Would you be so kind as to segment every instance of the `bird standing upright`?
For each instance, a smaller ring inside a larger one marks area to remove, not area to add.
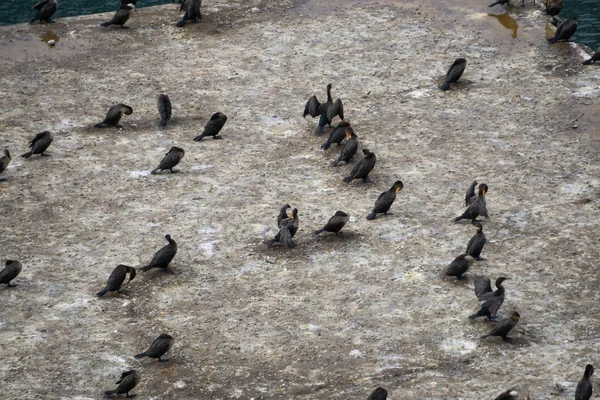
[[[491,336],[500,336],[507,343],[512,343],[512,339],[507,336],[510,331],[516,326],[520,319],[519,312],[513,311],[510,317],[504,319],[497,323],[497,325],[493,328],[491,332],[485,335],[481,336],[481,340]]]
[[[202,134],[195,137],[193,141],[201,141],[204,137],[211,136],[215,139],[222,139],[222,137],[217,135],[221,131],[227,120],[227,116],[220,112],[217,112],[212,115],[210,119],[205,126]]]
[[[594,371],[594,367],[590,364],[587,364],[585,370],[584,375],[578,383],[576,389],[575,396],[575,400],[588,400],[591,398],[593,391],[593,387],[591,381],[591,377]]]
[[[144,272],[154,268],[159,268],[171,274],[176,273],[168,267],[177,252],[177,243],[173,240],[169,234],[164,237],[169,243],[163,247],[155,253],[151,261],[147,266],[140,268]]]
[[[105,27],[112,25],[116,25],[121,26],[122,29],[129,29],[125,24],[129,19],[133,10],[135,9],[135,5],[131,3],[126,4],[122,3],[119,9],[115,14],[112,19],[106,22],[100,24],[100,26]]]
[[[388,211],[395,200],[398,192],[403,189],[403,182],[399,180],[394,183],[390,189],[380,194],[375,203],[375,205],[371,213],[367,217],[368,220],[372,220],[376,218],[376,215],[380,213],[386,215],[390,215],[394,214]]]
[[[509,278],[501,277],[496,279],[495,284],[497,289],[494,292],[491,287],[491,283],[490,279],[482,276],[478,276],[474,278],[475,293],[478,300],[483,303],[479,311],[468,318],[472,320],[479,317],[487,317],[489,321],[495,322],[497,319],[497,312],[503,303],[505,298],[505,289],[502,285],[503,282]]]
[[[164,362],[169,361],[161,358],[164,354],[168,352],[172,346],[174,342],[174,338],[170,335],[163,333],[156,339],[155,339],[148,349],[145,352],[135,355],[134,358],[139,359],[145,357],[153,358],[157,358],[159,362]]]
[[[343,106],[341,99],[337,99],[334,103],[331,94],[332,84],[327,84],[327,101],[321,104],[314,95],[307,102],[303,113],[303,117],[309,115],[314,118],[320,116],[319,122],[315,132],[315,136],[320,136],[323,132],[324,127],[328,124],[331,128],[331,122],[335,116],[339,116],[342,121],[344,121]]]
[[[151,171],[152,174],[156,174],[159,170],[162,171],[168,169],[172,173],[180,172],[172,169],[177,165],[178,165],[181,160],[184,156],[185,152],[183,149],[176,146],[172,146],[169,151],[161,161],[156,169]]]
[[[140,373],[134,370],[123,372],[120,378],[117,382],[118,386],[116,390],[105,391],[105,396],[110,396],[114,394],[126,394],[127,398],[133,397],[136,395],[129,395],[129,392],[137,386],[141,379]]]
[[[350,176],[343,178],[344,183],[349,183],[356,179],[363,179],[364,182],[369,182],[368,175],[374,167],[376,163],[376,157],[374,153],[367,149],[363,149],[363,158],[355,165],[351,171]]]
[[[462,58],[457,58],[454,62],[450,67],[447,72],[444,83],[440,88],[442,91],[446,91],[450,88],[450,84],[458,81],[462,75],[466,67],[466,63],[467,63],[466,59]]]
[[[38,10],[36,16],[31,19],[30,24],[36,21],[43,22],[50,22],[51,18],[57,10],[58,4],[57,0],[41,0],[32,8]]]
[[[0,284],[6,284],[10,288],[18,285],[9,283],[18,276],[22,270],[22,265],[19,261],[13,260],[6,260],[5,264],[5,268],[0,272]]]
[[[337,211],[334,216],[332,216],[324,227],[314,232],[314,234],[319,234],[323,232],[330,232],[335,233],[339,237],[343,237],[343,235],[340,231],[345,225],[348,221],[350,216],[345,212],[341,211]]]
[[[39,133],[29,142],[29,146],[31,149],[28,153],[22,154],[21,157],[26,158],[30,157],[34,154],[39,154],[42,156],[51,156],[48,154],[44,154],[44,153],[50,145],[54,139],[53,134],[49,131],[44,131]]]

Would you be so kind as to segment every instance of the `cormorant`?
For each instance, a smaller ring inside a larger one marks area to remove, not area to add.
[[[482,226],[480,222],[475,221],[471,223],[476,227],[477,231],[475,235],[470,239],[467,245],[466,254],[470,255],[478,261],[486,260],[480,256],[483,248],[486,242],[486,238],[484,233],[482,231]]]
[[[227,116],[222,113],[218,112],[212,115],[210,119],[205,126],[204,130],[202,134],[195,137],[193,141],[201,141],[205,137],[209,136],[213,136],[213,139],[222,139],[222,136],[217,136],[220,131],[223,127],[227,120]]]
[[[516,326],[520,319],[519,312],[513,311],[510,317],[504,319],[497,323],[497,325],[493,328],[491,332],[485,335],[481,336],[481,340],[491,336],[500,336],[504,341],[508,343],[512,343],[512,339],[507,336],[510,331]]]
[[[444,274],[446,276],[456,276],[460,280],[466,280],[467,278],[462,276],[476,260],[473,257],[466,254],[461,254],[453,260],[451,264],[445,269]]]
[[[38,10],[36,16],[31,19],[29,23],[32,23],[39,20],[39,22],[50,22],[51,17],[53,16],[56,11],[58,4],[57,0],[41,0],[32,8]]]
[[[167,334],[163,333],[156,339],[155,339],[148,349],[145,352],[135,355],[134,358],[139,359],[145,357],[154,358],[158,358],[159,362],[169,361],[161,358],[165,353],[169,351],[172,346],[174,342],[173,337]]]
[[[339,237],[345,237],[340,231],[345,225],[349,219],[349,215],[345,212],[341,211],[337,211],[334,216],[331,217],[325,226],[321,229],[315,231],[314,234],[319,234],[325,231],[335,233]]]
[[[112,291],[116,291],[122,294],[121,287],[126,278],[126,274],[129,273],[129,279],[128,283],[132,281],[136,277],[136,272],[135,268],[128,266],[120,264],[113,270],[109,277],[105,287],[103,290],[97,293],[97,296],[100,297],[104,296],[107,292]]]
[[[476,221],[476,218],[480,215],[489,220],[488,210],[487,212],[485,197],[488,188],[486,184],[479,184],[479,191],[478,195],[475,199],[464,212],[462,215],[452,221],[457,222],[463,219],[471,219],[472,221]]]
[[[489,5],[488,7],[492,7],[498,4],[503,5],[505,5],[509,3],[509,0],[499,0]]]
[[[470,189],[467,193],[466,198],[466,204],[467,206],[471,204],[476,201],[478,197],[478,193],[476,195],[474,189],[471,193]],[[478,191],[477,193],[482,189],[484,189],[486,195],[489,190],[487,184],[483,183],[479,185]],[[469,196],[467,199],[467,195]]]
[[[291,217],[288,215],[287,210],[291,208],[289,204],[284,204],[281,208],[277,218],[277,225],[280,229],[282,224],[282,223]]]
[[[116,126],[119,127],[120,125],[118,124],[124,113],[126,115],[130,115],[133,113],[133,109],[131,107],[121,103],[120,103],[111,107],[107,113],[106,118],[100,123],[93,126],[97,128],[112,127]]]
[[[170,100],[167,94],[160,94],[157,101],[157,105],[160,117],[160,121],[159,126],[164,127],[167,125],[167,121],[171,118],[172,109]]]
[[[478,182],[474,180],[471,184],[467,190],[465,197],[465,206],[468,206],[470,203],[472,198],[476,198],[475,188]]]
[[[115,14],[112,19],[106,22],[99,24],[103,27],[107,27],[111,25],[118,25],[122,27],[120,28],[126,29],[130,28],[123,25],[127,22],[131,15],[131,13],[135,8],[134,4],[130,3],[126,4],[122,4],[119,10]]]
[[[170,267],[169,269],[169,264],[177,253],[177,243],[168,234],[164,237],[169,243],[156,252],[151,261],[149,265],[141,268],[142,271],[147,271],[153,268],[159,268],[171,274],[175,273]]]
[[[489,321],[496,322],[497,320],[497,312],[503,303],[505,296],[505,289],[502,285],[503,282],[509,278],[501,277],[496,279],[495,284],[497,289],[494,292],[491,287],[491,283],[490,279],[482,276],[478,276],[474,278],[475,293],[478,300],[483,303],[480,309],[477,313],[468,317],[472,320],[479,317],[487,317]]]
[[[369,181],[368,175],[374,167],[376,162],[376,158],[375,154],[371,152],[367,149],[363,149],[364,157],[355,165],[350,174],[350,176],[343,178],[343,182],[349,183],[353,180],[362,178],[365,183]]]
[[[554,43],[558,41],[566,41],[576,32],[578,24],[577,18],[568,18],[559,24],[556,30],[554,37],[549,39],[548,40],[550,44]]]
[[[18,285],[9,283],[18,276],[22,270],[22,266],[20,262],[15,260],[6,260],[5,264],[5,268],[0,272],[0,284],[6,284],[10,288]]]
[[[123,372],[120,378],[116,383],[119,384],[116,390],[105,391],[105,395],[108,396],[115,394],[126,394],[127,399],[136,395],[129,395],[129,392],[137,386],[141,379],[140,373],[134,370]]]
[[[184,157],[185,151],[181,148],[174,146],[173,145],[169,151],[161,161],[158,167],[151,172],[152,174],[156,174],[158,170],[162,171],[168,169],[173,173],[180,172],[177,170],[172,170],[181,160]]]
[[[560,13],[562,9],[562,5],[563,1],[561,0],[547,0],[546,3],[546,13],[551,16],[554,17]]]
[[[395,200],[398,192],[402,190],[403,186],[403,182],[399,180],[394,183],[390,189],[380,194],[375,203],[375,205],[371,213],[367,217],[368,220],[372,220],[375,219],[377,214],[380,213],[387,215],[391,215],[394,213],[388,212],[391,206]]]
[[[347,163],[353,158],[357,150],[358,146],[358,139],[351,127],[347,127],[345,133],[347,140],[344,146],[341,151],[338,159],[331,164],[336,166],[338,163],[343,161]]]
[[[295,245],[292,240],[296,233],[299,227],[298,209],[294,208],[292,212],[292,218],[287,219],[282,221],[280,225],[280,229],[273,239],[264,242],[270,246],[277,242],[282,243],[287,247],[290,248],[294,247]]]
[[[341,143],[346,137],[346,128],[350,127],[350,124],[348,122],[342,121],[331,131],[329,136],[327,140],[321,147],[321,149],[326,150],[334,143],[341,145]]]
[[[380,387],[378,387],[371,393],[367,400],[386,400],[387,398],[387,394],[388,394],[386,390]]]
[[[1,173],[6,170],[6,169],[10,163],[11,159],[11,157],[10,153],[8,149],[4,149],[2,157],[0,157],[0,173]],[[8,179],[6,178],[0,178],[0,181],[5,181]]]
[[[442,91],[446,91],[450,88],[450,84],[457,82],[462,75],[466,67],[466,63],[467,63],[466,59],[462,58],[457,58],[448,70],[446,75],[444,84],[440,87]]]
[[[591,364],[587,364],[585,370],[585,371],[583,376],[577,385],[575,395],[575,400],[588,400],[592,397],[593,389],[591,379],[592,374],[593,376],[594,368]]]
[[[512,388],[504,392],[494,399],[497,400],[517,400],[518,398],[518,393],[514,390],[516,389]]]
[[[48,154],[44,154],[44,153],[50,145],[54,139],[53,134],[49,131],[45,131],[38,133],[29,143],[29,147],[32,149],[27,153],[20,155],[24,158],[28,158],[34,154],[39,154],[42,156],[51,156]]]
[[[202,19],[201,11],[200,11],[202,0],[186,0],[182,5],[180,9],[184,7],[185,3],[185,13],[182,19],[175,25],[178,27],[183,27],[187,21],[191,21],[196,23],[198,19]]]
[[[321,104],[314,95],[307,102],[303,113],[303,117],[309,115],[314,118],[320,116],[319,122],[315,134],[316,136],[320,136],[323,132],[324,127],[328,124],[331,128],[331,122],[335,116],[339,116],[342,121],[344,121],[343,106],[341,99],[337,99],[334,103],[331,94],[332,84],[327,84],[327,101]]]
[[[583,65],[589,65],[596,62],[600,60],[600,46],[593,55],[587,60],[582,62]]]

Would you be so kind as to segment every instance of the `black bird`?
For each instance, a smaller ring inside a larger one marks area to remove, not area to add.
[[[478,190],[476,195],[474,190],[471,192],[469,189],[465,197],[466,199],[466,205],[468,206],[470,205],[477,200],[479,194],[479,190],[484,189],[486,195],[489,190],[487,184],[483,183],[479,185]],[[467,196],[469,196],[468,198],[467,200]]]
[[[590,364],[587,364],[585,370],[584,374],[578,384],[576,388],[575,396],[575,400],[588,400],[591,398],[593,391],[593,387],[591,381],[591,377],[594,371],[594,367]]]
[[[20,262],[15,260],[6,260],[5,264],[5,268],[0,272],[0,284],[6,284],[10,288],[18,285],[9,283],[18,276],[22,270],[22,266]]]
[[[2,157],[0,157],[0,173],[1,173],[6,170],[6,169],[10,163],[11,159],[11,157],[10,153],[8,149],[4,149]],[[0,178],[0,181],[5,181],[8,179],[4,178]]]
[[[107,113],[106,118],[100,123],[93,126],[97,128],[112,127],[119,127],[120,125],[118,124],[123,115],[130,115],[133,113],[133,109],[131,107],[121,103],[120,103],[111,107]]]
[[[388,394],[386,390],[380,387],[377,387],[371,394],[368,398],[367,400],[386,400],[387,398],[387,394]]]
[[[467,245],[466,254],[470,255],[478,261],[486,260],[480,256],[483,248],[486,242],[486,238],[484,233],[482,231],[482,227],[481,223],[477,222],[471,222],[476,227],[477,231],[475,235],[470,239]]]
[[[150,172],[155,175],[159,170],[162,171],[168,169],[173,173],[180,172],[177,170],[172,170],[181,160],[185,156],[185,151],[181,148],[174,146],[172,146],[168,153],[166,153],[165,157],[162,159],[157,168]]]
[[[329,136],[327,140],[321,147],[321,149],[326,150],[334,143],[341,145],[341,143],[346,137],[346,128],[350,127],[350,124],[348,122],[342,121],[331,131]]]
[[[577,18],[568,18],[559,24],[556,30],[554,37],[548,40],[550,44],[554,43],[558,41],[566,41],[576,32],[578,24]]]
[[[28,153],[22,154],[21,157],[26,158],[30,157],[34,154],[39,154],[42,156],[51,156],[48,154],[44,154],[44,153],[50,145],[54,139],[53,134],[49,131],[44,131],[39,133],[29,142],[29,146],[31,149]]]
[[[560,13],[562,9],[563,1],[561,0],[547,0],[546,3],[546,13],[551,16],[554,17]]]
[[[380,213],[387,215],[391,215],[394,213],[388,212],[391,206],[395,200],[398,192],[402,190],[403,186],[403,182],[398,180],[394,183],[390,189],[380,194],[371,213],[367,217],[368,220],[372,220],[375,219],[377,214]]]
[[[134,370],[123,372],[120,378],[117,382],[118,386],[116,390],[105,391],[105,395],[108,396],[115,394],[126,394],[127,399],[136,395],[129,395],[129,392],[137,386],[141,379],[140,373]]]
[[[331,217],[325,226],[321,229],[315,231],[314,234],[319,234],[323,232],[330,232],[335,233],[339,237],[345,237],[340,231],[345,225],[349,219],[349,215],[345,212],[341,211],[337,211],[334,216]]]
[[[341,99],[337,99],[334,103],[331,94],[332,84],[327,84],[327,101],[321,104],[314,95],[307,102],[303,113],[303,117],[309,115],[314,118],[320,116],[319,122],[315,134],[316,136],[320,136],[323,132],[324,127],[328,124],[331,128],[331,122],[335,116],[339,116],[342,121],[344,121],[343,106]]]
[[[450,84],[458,81],[462,75],[466,67],[466,63],[467,63],[466,59],[462,58],[457,58],[448,70],[446,75],[444,84],[440,87],[442,91],[446,91],[450,88]]]
[[[205,126],[204,130],[202,134],[194,138],[194,141],[201,141],[205,137],[209,136],[213,136],[213,139],[222,139],[222,136],[217,136],[223,127],[227,120],[227,116],[222,113],[218,112],[212,115],[210,119]]]
[[[292,240],[296,233],[299,227],[298,209],[294,208],[292,212],[292,218],[287,219],[282,221],[279,227],[280,229],[273,239],[264,242],[269,246],[275,243],[283,243],[286,247],[291,248],[295,246]]]
[[[130,3],[126,4],[122,3],[120,8],[115,14],[112,19],[106,22],[99,24],[103,27],[107,27],[111,25],[118,25],[122,27],[120,28],[126,29],[130,29],[124,25],[130,17],[132,12],[135,8],[134,4]]]
[[[170,267],[169,269],[169,264],[177,253],[177,244],[168,233],[165,237],[169,244],[166,245],[156,252],[153,257],[149,265],[141,268],[142,271],[147,271],[153,268],[159,268],[171,274],[175,273]]]
[[[583,65],[589,65],[595,62],[600,60],[600,46],[592,56],[591,58],[582,62]]]
[[[512,388],[504,392],[494,399],[497,400],[517,400],[518,398],[518,393],[514,390],[516,389]]]
[[[369,181],[368,175],[374,167],[376,162],[376,158],[375,154],[371,152],[367,149],[363,149],[364,157],[355,165],[350,174],[350,176],[343,178],[343,182],[349,183],[356,179],[360,179],[362,178],[365,183]]]
[[[30,24],[36,21],[43,22],[50,22],[51,17],[53,16],[56,11],[58,4],[57,0],[41,0],[32,8],[38,10],[36,16],[30,20]]]
[[[358,148],[358,139],[351,127],[347,127],[345,133],[347,140],[344,146],[341,151],[338,159],[331,164],[336,165],[340,162],[348,163],[354,156]]]
[[[451,264],[446,268],[444,272],[444,276],[456,276],[460,280],[466,280],[467,278],[462,276],[476,260],[474,258],[466,254],[461,254],[453,260]]]
[[[167,125],[167,121],[171,118],[172,109],[170,100],[167,94],[160,94],[157,101],[157,105],[160,117],[160,121],[159,126],[164,127]],[[128,0],[123,0],[126,1]]]
[[[478,182],[474,180],[471,184],[467,190],[465,197],[465,206],[468,206],[470,203],[472,198],[476,198],[475,188]]]
[[[165,353],[169,351],[172,346],[174,342],[173,337],[167,334],[163,333],[156,339],[153,342],[150,346],[145,352],[135,355],[134,358],[139,359],[145,357],[154,358],[158,358],[159,362],[169,361],[161,358]]]
[[[516,326],[520,319],[519,312],[513,311],[510,317],[504,319],[497,323],[497,325],[493,328],[491,332],[487,334],[482,336],[481,339],[484,339],[491,336],[500,336],[504,341],[508,343],[512,343],[512,339],[507,336],[510,331]]]
[[[477,217],[481,215],[487,219],[489,219],[488,212],[486,206],[485,195],[487,192],[488,188],[486,184],[479,184],[479,191],[478,195],[475,199],[463,213],[461,216],[455,218],[453,221],[457,222],[463,219],[471,219],[472,221],[476,221]]]
[[[186,0],[182,5],[180,9],[185,9],[185,13],[182,19],[175,25],[178,27],[183,27],[187,21],[191,21],[196,23],[198,19],[202,19],[201,11],[200,11],[202,0]]]
[[[492,7],[498,4],[503,5],[505,5],[509,3],[509,0],[499,0],[489,5],[488,7]]]
[[[491,287],[491,283],[490,279],[482,276],[478,276],[474,278],[475,293],[478,300],[483,303],[480,309],[477,313],[468,317],[472,320],[479,317],[487,317],[489,321],[496,322],[497,320],[497,312],[503,303],[505,296],[505,289],[502,285],[502,283],[509,278],[501,277],[497,278],[495,282],[496,287],[496,291],[493,291]]]
[[[98,298],[103,296],[110,291],[117,291],[118,293],[122,293],[121,287],[126,278],[127,273],[129,273],[129,279],[128,283],[132,281],[136,277],[136,272],[135,268],[128,266],[120,264],[113,270],[109,277],[105,287],[103,290],[97,293]]]
[[[287,220],[291,218],[292,217],[288,215],[287,210],[291,208],[289,204],[284,204],[281,208],[277,218],[277,224],[280,229],[282,224],[282,223]]]

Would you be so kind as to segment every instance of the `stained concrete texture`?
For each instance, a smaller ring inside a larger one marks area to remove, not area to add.
[[[377,386],[386,387],[390,399],[491,399],[512,386],[529,399],[571,398],[586,363],[599,364],[599,181],[597,115],[600,68],[581,66],[582,52],[572,44],[547,45],[546,22],[540,4],[509,8],[510,18],[489,16],[504,12],[480,2],[347,1],[342,2],[238,1],[203,1],[204,21],[176,29],[177,4],[136,10],[126,29],[98,27],[113,13],[58,20],[55,24],[1,27],[0,146],[15,155],[0,186],[0,257],[20,260],[24,268],[13,289],[0,288],[0,373],[3,399],[98,399],[127,368],[139,369],[143,380],[133,392],[146,399],[363,399]],[[315,93],[321,101],[330,82],[364,148],[372,150],[379,157],[370,184],[341,182],[353,165],[330,167],[340,147],[318,150],[325,137],[313,137],[317,120],[301,117],[305,101]],[[464,250],[474,228],[450,221],[463,211],[464,191],[473,179],[489,184],[486,259],[470,268],[467,282],[440,279],[439,272]],[[495,339],[479,340],[494,324],[466,318],[479,307],[471,284],[476,274],[510,277],[501,316],[518,309],[522,320],[513,332],[514,346]],[[163,244],[167,233],[180,245],[169,275],[159,271],[141,272],[126,288],[127,294],[95,297],[117,263],[142,267]],[[277,232],[276,215],[284,202],[299,209],[300,225],[294,250],[262,244]],[[165,363],[133,359],[164,331],[177,340]],[[365,220],[378,195],[399,178],[405,183],[388,216]],[[33,134],[48,129],[56,135],[47,157],[20,158]],[[187,150],[177,174],[148,175],[173,144]],[[133,107],[133,114],[122,119],[123,129],[93,129],[111,105],[122,102]],[[220,140],[192,141],[216,110],[229,116]],[[446,93],[437,89],[448,67],[456,57],[466,57],[469,65],[459,83]],[[343,240],[331,234],[313,235],[339,209],[351,214]],[[172,98],[173,116],[166,129],[159,129],[156,96],[164,92]],[[58,41],[52,49],[42,39]]]

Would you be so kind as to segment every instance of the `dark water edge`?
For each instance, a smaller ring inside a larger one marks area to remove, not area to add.
[[[58,0],[58,8],[52,19],[113,11],[115,12],[120,6],[122,0]],[[26,22],[35,16],[36,12],[31,8],[36,4],[38,0],[0,0],[0,25],[6,25]],[[169,4],[172,0],[138,0],[135,8],[140,8],[163,4]]]
[[[600,0],[563,0],[563,8],[560,14],[561,18],[573,17],[577,17],[579,21],[578,28],[571,40],[576,42],[585,44],[596,50],[600,45]]]

